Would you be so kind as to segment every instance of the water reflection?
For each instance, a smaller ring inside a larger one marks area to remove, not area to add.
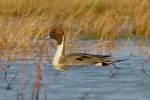
[[[11,90],[11,87],[10,87],[15,78],[17,77],[18,73],[16,73],[16,75],[14,77],[7,86],[6,89],[7,90]]]
[[[2,79],[6,80],[7,75],[7,71],[10,67],[10,65],[7,65],[6,68],[1,68],[1,72],[2,71],[4,70],[4,72],[5,70],[4,77],[0,76],[0,79]]]
[[[53,67],[53,68],[62,72],[62,73],[66,73],[69,68],[70,67],[63,66],[65,67]]]

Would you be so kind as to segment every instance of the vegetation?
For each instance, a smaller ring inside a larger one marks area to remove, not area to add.
[[[72,40],[79,39],[84,39],[95,38],[100,39],[100,44],[103,39],[110,40],[120,37],[127,38],[136,37],[145,39],[149,37],[150,33],[150,23],[148,23],[150,20],[149,12],[150,14],[150,1],[148,0],[91,0],[1,0],[0,3],[0,43],[0,52],[2,58],[4,55],[8,54],[8,60],[14,58],[14,54],[21,53],[23,58],[24,55],[33,53],[37,49],[29,49],[37,44],[38,42],[39,46],[42,42],[40,38],[41,38],[49,32],[52,28],[56,27],[60,27],[64,29],[66,34],[68,38]]]

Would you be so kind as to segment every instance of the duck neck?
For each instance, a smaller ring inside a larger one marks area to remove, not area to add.
[[[64,35],[62,41],[60,45],[57,45],[57,49],[53,59],[53,63],[52,61],[53,65],[54,66],[58,66],[59,62],[61,59],[60,58],[65,56],[65,38]]]
[[[59,54],[60,57],[65,55],[65,38],[64,35],[62,41],[60,45],[57,45],[57,49],[56,54]]]
[[[61,51],[61,56],[64,56],[65,54],[65,37],[64,35],[62,41],[61,45],[59,45],[57,46],[57,50],[60,49],[59,51]]]

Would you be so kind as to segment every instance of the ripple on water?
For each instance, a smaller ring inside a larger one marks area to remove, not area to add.
[[[121,68],[121,70],[116,69],[112,66],[112,71],[114,75],[113,79],[109,77],[109,72],[110,66],[104,67],[86,66],[76,67],[78,66],[70,67],[66,74],[54,69],[51,67],[51,63],[45,63],[44,66],[44,71],[42,77],[41,83],[47,84],[45,83],[49,82],[47,97],[47,99],[54,100],[109,100],[149,100],[150,98],[150,94],[149,96],[150,90],[150,69],[149,64],[150,62],[146,62],[144,67],[147,73],[142,75],[141,70],[143,60],[143,56],[139,55],[136,50],[138,48],[134,47],[127,47],[129,48],[122,47],[119,51],[115,52],[114,50],[113,55],[113,59],[117,59],[130,58],[129,60],[124,61],[124,63],[130,63],[128,64],[123,64],[120,62],[116,63],[116,66]],[[16,99],[20,90],[20,84],[22,77],[21,75],[17,76],[17,77],[13,82],[11,85],[11,90],[6,90],[6,86],[9,84],[12,79],[16,74],[22,67],[22,63],[18,61],[17,61],[13,63],[10,63],[10,69],[8,69],[7,74],[7,80],[0,80],[1,84],[0,85],[0,96],[1,100],[5,100]],[[24,83],[25,83],[29,80],[28,84],[25,90],[24,91],[24,95],[26,99],[31,99],[32,92],[34,80],[35,80],[34,75],[36,69],[38,64],[38,61],[33,62],[31,61],[27,61],[24,65]],[[40,93],[40,100],[44,99],[45,91],[43,87],[42,86]],[[4,76],[4,71],[0,71],[0,76]],[[130,56],[130,52],[131,52],[134,51],[134,56]]]

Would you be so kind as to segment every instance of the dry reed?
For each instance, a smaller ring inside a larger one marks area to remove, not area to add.
[[[111,1],[105,0],[95,0],[97,1],[89,0],[85,1],[75,0],[72,1],[66,0],[66,3],[63,3],[63,1],[53,0],[30,0],[28,3],[28,0],[12,0],[14,1],[8,0],[0,0],[0,7],[2,8],[0,18],[1,16],[0,24],[1,28],[0,29],[0,43],[1,59],[6,58],[10,60],[17,59],[15,54],[22,54],[18,59],[25,59],[27,55],[33,54],[36,49],[36,44],[39,43],[39,39],[50,31],[54,27],[60,27],[64,29],[67,36],[67,40],[66,38],[67,44],[77,39],[82,39],[95,38],[100,39],[98,45],[100,46],[104,42],[108,42],[105,46],[107,47],[112,44],[114,39],[118,37],[124,37],[129,39],[133,36],[141,37],[145,39],[149,37],[149,33],[150,27],[149,23],[146,23],[150,20],[149,17],[149,12],[150,12],[149,8],[150,2],[147,0],[138,0],[134,1],[126,0],[127,1],[119,0],[115,0]],[[30,47],[35,47],[35,48],[30,49]],[[68,47],[68,44],[65,45]],[[106,41],[103,40],[106,39]]]

